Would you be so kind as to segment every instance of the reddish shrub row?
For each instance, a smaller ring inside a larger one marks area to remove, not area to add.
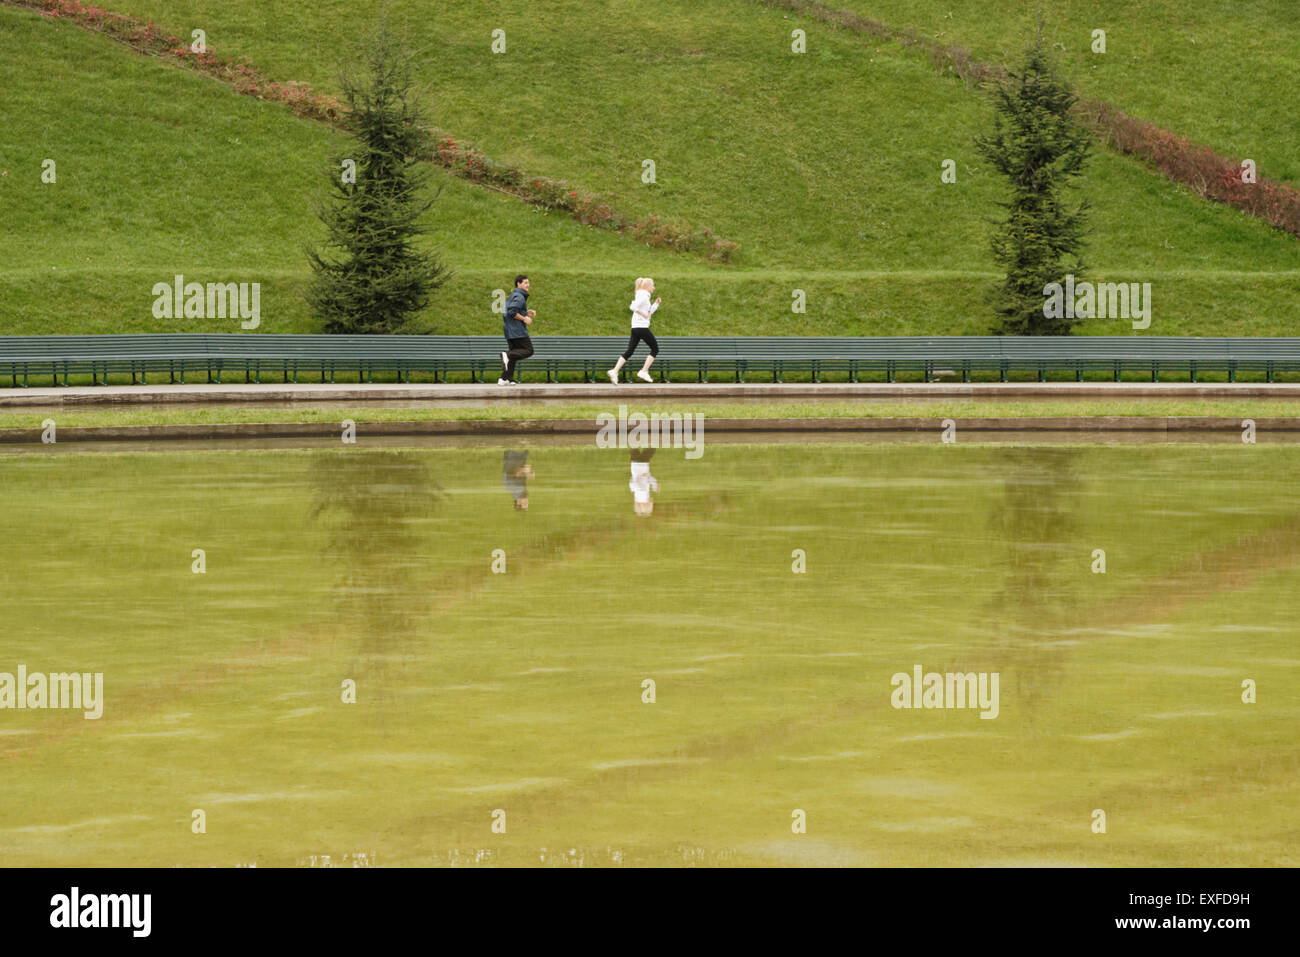
[[[658,217],[636,220],[614,209],[607,198],[570,188],[564,181],[526,176],[520,169],[495,162],[475,147],[458,144],[447,134],[431,128],[427,132],[430,159],[465,179],[500,189],[547,208],[564,211],[584,224],[624,233],[647,245],[702,254],[713,261],[730,262],[739,244],[718,237],[708,229],[696,229],[684,223],[662,221]],[[238,92],[287,105],[297,115],[347,127],[349,119],[346,108],[336,98],[315,93],[307,83],[273,83],[248,63],[218,56],[209,49],[197,54],[181,39],[166,33],[155,25],[74,0],[8,0],[15,4],[40,10],[46,17],[66,19],[117,39],[142,52],[178,61],[193,69],[226,82]]]
[[[1104,141],[1120,152],[1139,157],[1171,180],[1186,185],[1203,197],[1238,208],[1292,234],[1300,236],[1300,190],[1259,176],[1255,183],[1244,182],[1242,164],[1154,125],[1127,115],[1109,104],[1094,100],[1080,100],[1075,112]]]

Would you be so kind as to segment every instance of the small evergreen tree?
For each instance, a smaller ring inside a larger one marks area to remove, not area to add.
[[[328,333],[377,334],[430,331],[414,326],[414,317],[427,306],[431,293],[447,282],[451,274],[436,254],[417,251],[414,240],[429,231],[419,223],[436,198],[421,201],[420,192],[427,185],[428,173],[418,159],[423,138],[408,57],[390,38],[384,24],[368,56],[368,72],[360,82],[346,75],[340,83],[354,129],[351,151],[337,157],[329,173],[331,191],[318,213],[327,228],[327,247],[338,252],[333,257],[309,247],[308,254],[314,272],[306,296]]]
[[[998,204],[1008,212],[991,240],[995,260],[1007,273],[991,292],[995,310],[1001,318],[995,334],[1068,335],[1077,319],[1044,316],[1045,285],[1063,281],[1067,271],[1080,276],[1084,267],[1081,255],[1088,206],[1085,200],[1073,207],[1065,195],[1081,172],[1089,153],[1089,133],[1069,115],[1077,96],[1056,75],[1039,32],[1035,45],[1027,52],[1023,68],[996,90],[992,134],[976,138],[977,151],[1010,183],[1011,200]]]

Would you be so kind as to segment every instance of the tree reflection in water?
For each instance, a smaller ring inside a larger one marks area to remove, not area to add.
[[[335,611],[336,633],[357,638],[351,677],[358,679],[359,695],[385,686],[383,679],[391,662],[413,652],[421,642],[420,623],[427,615],[427,562],[421,560],[419,527],[445,503],[446,494],[419,453],[377,449],[313,455],[311,468],[315,502],[310,518],[328,528],[328,552],[322,565],[337,569]]]

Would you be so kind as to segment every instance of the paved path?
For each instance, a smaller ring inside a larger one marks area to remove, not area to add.
[[[940,398],[984,399],[1013,398],[1075,399],[1192,398],[1300,398],[1300,383],[1272,384],[1109,383],[987,383],[879,384],[875,383],[769,384],[754,383],[594,384],[526,384],[510,387],[482,384],[207,384],[0,389],[0,407],[32,407],[178,403],[205,404],[389,401],[461,404],[505,400],[521,402],[562,400],[599,402],[660,399],[721,401],[734,400],[826,400]]]

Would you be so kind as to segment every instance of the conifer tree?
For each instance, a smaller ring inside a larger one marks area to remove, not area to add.
[[[351,145],[329,169],[330,194],[318,212],[328,231],[325,250],[307,249],[314,274],[307,290],[308,300],[327,333],[376,334],[430,331],[417,326],[416,316],[427,306],[432,293],[450,279],[450,272],[437,254],[416,249],[416,239],[429,231],[420,221],[437,197],[421,199],[429,174],[418,158],[424,141],[409,59],[383,26],[368,55],[367,71],[360,81],[346,75],[341,82],[343,98],[350,111],[353,134]]]
[[[993,256],[1007,274],[992,290],[992,302],[1000,320],[993,331],[998,334],[1035,335],[1068,335],[1076,318],[1048,318],[1044,313],[1045,285],[1063,281],[1067,271],[1081,276],[1084,266],[1081,255],[1088,206],[1085,200],[1075,205],[1068,196],[1089,155],[1089,133],[1069,114],[1077,96],[1057,75],[1044,46],[1041,32],[1027,54],[1022,68],[996,89],[992,133],[976,138],[976,148],[1009,183],[1010,200],[999,204],[1007,213],[992,238]]]

